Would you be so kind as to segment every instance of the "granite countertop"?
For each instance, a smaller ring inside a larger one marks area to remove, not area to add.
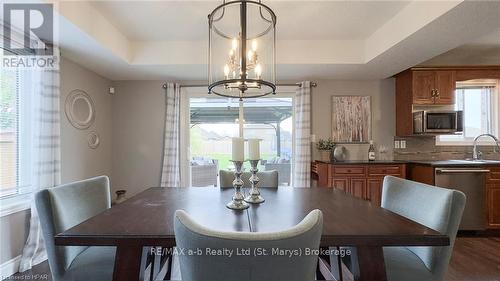
[[[340,162],[332,162],[316,160],[315,162],[322,163],[337,165],[346,165],[353,164],[351,165],[376,164],[416,164],[432,166],[436,167],[443,166],[469,167],[486,166],[500,166],[500,160],[487,160],[484,162],[477,162],[461,160],[410,160],[406,161],[398,160],[378,160],[374,161],[362,160],[348,160]]]
[[[487,160],[484,162],[477,161],[453,160],[416,160],[412,161],[408,161],[408,163],[415,164],[434,166],[455,166],[459,167],[476,166],[500,166],[500,160]]]
[[[331,164],[335,165],[362,164],[404,164],[408,163],[408,161],[390,160],[377,160],[373,161],[365,160],[351,160],[332,162],[316,160],[316,162],[323,163]]]

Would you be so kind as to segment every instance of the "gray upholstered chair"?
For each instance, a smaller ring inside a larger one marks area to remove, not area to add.
[[[384,180],[382,198],[382,207],[419,223],[449,236],[450,240],[450,246],[442,247],[384,247],[384,254],[387,273],[389,281],[443,281],[446,274],[456,236],[461,219],[466,200],[465,195],[459,191],[441,188],[393,177],[388,175]]]
[[[256,174],[259,178],[259,182],[258,186],[268,188],[278,188],[278,171],[260,171]],[[220,184],[220,188],[231,188],[233,187],[232,183],[234,179],[234,172],[223,170],[219,170]],[[247,188],[251,187],[250,179],[251,173],[249,172],[243,172],[242,179],[244,183],[243,187],[247,187]]]
[[[180,265],[182,280],[187,281],[209,280],[226,281],[274,280],[301,281],[315,280],[315,276],[318,259],[317,255],[307,255],[305,249],[318,249],[322,230],[322,213],[318,210],[314,210],[310,213],[298,224],[294,227],[280,232],[269,233],[249,232],[221,232],[209,229],[192,220],[186,212],[179,210],[175,212],[174,225],[176,244],[179,248],[184,249],[185,253],[180,255]],[[302,254],[293,256],[272,254],[272,248],[283,250],[302,250]],[[205,249],[211,249],[217,251],[233,251],[231,257],[227,252],[220,254],[208,255]],[[236,255],[236,249],[249,249],[249,255]],[[266,249],[268,255],[259,255],[258,249]],[[198,249],[202,249],[200,255],[187,253],[190,249],[196,254]]]
[[[107,281],[112,280],[115,254],[115,247],[54,246],[54,236],[96,215],[109,208],[111,202],[109,180],[105,175],[85,180],[63,185],[49,189],[43,190],[35,194],[35,202],[41,223],[42,231],[47,251],[49,264],[54,281]]]

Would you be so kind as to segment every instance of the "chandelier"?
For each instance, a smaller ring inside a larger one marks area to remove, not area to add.
[[[209,26],[209,84],[208,88],[209,94],[214,94],[225,97],[237,98],[241,101],[245,98],[254,98],[276,93],[275,35],[276,17],[271,9],[259,1],[241,0],[228,2],[224,0],[223,4],[214,9],[208,16]]]

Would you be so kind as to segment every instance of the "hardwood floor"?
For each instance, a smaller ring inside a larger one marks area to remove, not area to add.
[[[457,239],[447,275],[445,281],[500,281],[500,238],[465,237],[461,237]],[[48,264],[44,262],[31,270],[22,274],[19,273],[11,277],[3,280],[24,280],[29,280],[26,278],[32,278],[38,274],[41,278],[33,280],[47,280],[51,281]],[[48,278],[43,278],[44,274],[48,274]]]
[[[449,269],[446,277],[446,281],[500,281],[500,238],[487,238],[465,237],[459,237],[456,242]]]

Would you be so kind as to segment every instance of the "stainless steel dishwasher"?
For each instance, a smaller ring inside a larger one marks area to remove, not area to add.
[[[439,187],[454,189],[461,191],[467,196],[466,204],[459,230],[485,230],[487,225],[486,202],[486,175],[490,172],[488,169],[478,168],[467,168],[445,167],[441,167],[439,168],[435,168],[435,185]]]

